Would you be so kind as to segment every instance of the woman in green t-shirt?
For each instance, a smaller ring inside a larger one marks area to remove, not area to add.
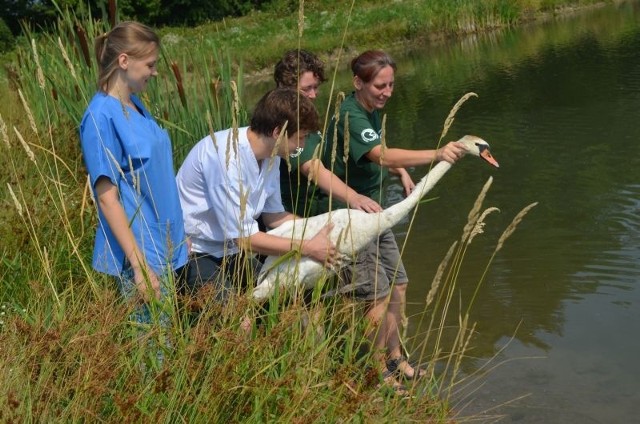
[[[333,117],[326,134],[337,134],[335,151],[333,156],[333,137],[328,137],[323,160],[325,166],[357,192],[383,204],[382,188],[389,171],[398,175],[407,195],[415,186],[405,168],[443,160],[453,163],[465,154],[464,146],[454,141],[437,150],[410,150],[386,147],[383,154],[380,111],[393,93],[396,64],[390,56],[383,51],[369,50],[353,59],[351,63],[355,91],[342,102],[337,123]],[[356,257],[350,282],[356,287],[356,295],[371,302],[366,316],[372,324],[371,337],[374,351],[387,353],[379,358],[385,379],[388,384],[393,378],[412,379],[420,376],[425,372],[412,367],[404,356],[401,347],[399,329],[405,306],[408,280],[393,233],[389,230],[381,233],[377,242]],[[345,131],[348,127],[348,150],[345,162]],[[331,156],[336,157],[332,164]]]
[[[282,161],[280,167],[281,191],[282,200],[286,210],[302,217],[312,216],[318,213],[318,204],[324,202],[330,196],[348,207],[370,213],[383,211],[378,203],[365,196],[359,194],[350,188],[323,166],[318,152],[323,143],[321,133],[315,132],[307,135],[305,139],[304,147],[290,155],[287,161]],[[302,95],[314,101],[318,94],[320,84],[325,81],[323,62],[314,54],[308,51],[301,49],[287,51],[276,65],[274,71],[274,77],[277,87],[288,87],[297,89]]]

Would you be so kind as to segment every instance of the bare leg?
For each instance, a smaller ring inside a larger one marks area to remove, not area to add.
[[[365,316],[368,326],[366,335],[370,342],[372,351],[375,359],[380,365],[380,370],[385,370],[386,368],[384,351],[386,343],[386,319],[388,303],[388,298],[373,300],[368,306]]]
[[[386,340],[386,345],[389,359],[397,359],[403,356],[403,350],[400,338],[403,314],[405,310],[406,302],[406,292],[407,284],[393,286],[390,299],[389,306],[386,316],[386,329],[387,333]],[[415,369],[406,361],[402,361],[398,363],[398,371],[402,373],[409,379],[414,377]]]
[[[387,328],[387,336],[386,345],[389,357],[393,359],[400,357],[402,354],[400,339],[400,330],[402,322],[402,313],[404,309],[406,300],[406,284],[402,285],[394,285],[391,292],[389,307],[386,314]]]
[[[387,318],[388,314],[389,298],[378,300],[370,304],[369,308],[365,315],[369,327],[367,330],[367,336],[372,346],[372,352],[374,361],[378,364],[378,372],[380,372],[382,377],[381,385],[393,390],[396,395],[404,396],[408,395],[406,387],[397,380],[396,374],[387,369],[386,358],[386,349],[388,329],[387,328]]]

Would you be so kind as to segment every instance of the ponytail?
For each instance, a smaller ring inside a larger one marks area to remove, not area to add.
[[[108,84],[118,68],[118,59],[121,54],[126,54],[134,58],[140,59],[150,54],[155,50],[159,48],[160,42],[159,38],[151,28],[137,22],[127,21],[119,24],[109,32],[96,37],[94,44],[94,49],[98,65],[99,72],[97,85],[99,90],[104,91],[108,91]]]

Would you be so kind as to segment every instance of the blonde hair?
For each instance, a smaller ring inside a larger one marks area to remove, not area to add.
[[[110,31],[97,37],[95,41],[95,52],[99,69],[98,80],[98,89],[107,92],[109,81],[118,68],[118,57],[123,53],[136,59],[141,59],[155,51],[160,46],[160,42],[159,38],[153,30],[145,25],[134,21],[127,21],[119,24]]]

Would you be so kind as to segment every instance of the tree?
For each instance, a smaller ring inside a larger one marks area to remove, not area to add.
[[[0,0],[0,18],[4,19],[13,34],[18,35],[21,31],[21,25],[26,24],[35,29],[47,27],[54,23],[58,16],[58,9],[56,5],[62,10],[67,9],[71,10],[77,13],[82,13],[90,10],[101,13],[105,0]]]
[[[293,0],[213,0],[209,1],[195,0],[117,0],[119,20],[132,19],[154,26],[163,25],[195,25],[208,21],[216,21],[228,16],[242,16],[253,10],[274,3],[289,2]],[[83,15],[89,13],[94,17],[107,19],[108,3],[116,0],[0,0],[0,18],[4,19],[14,36],[20,33],[22,24],[28,24],[32,29],[46,28],[55,22],[58,16],[58,9],[63,10],[68,9],[78,15]]]

